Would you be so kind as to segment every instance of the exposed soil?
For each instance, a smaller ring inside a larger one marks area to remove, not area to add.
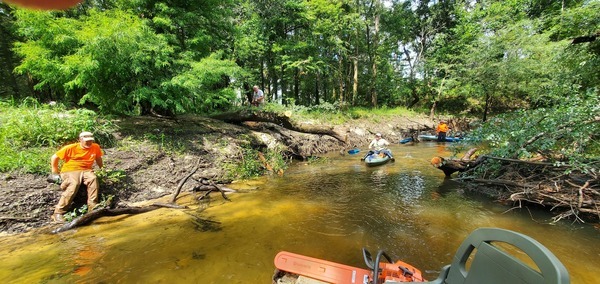
[[[184,116],[175,120],[150,117],[135,117],[114,121],[120,130],[114,134],[118,142],[118,146],[111,148],[105,148],[104,165],[108,177],[102,179],[100,186],[101,198],[114,194],[113,206],[120,206],[135,202],[153,199],[173,193],[180,179],[190,172],[199,160],[204,166],[194,174],[183,190],[190,190],[202,177],[220,183],[232,182],[226,166],[237,162],[243,155],[242,147],[261,149],[278,145],[284,147],[286,155],[298,158],[307,157],[333,151],[340,151],[343,155],[349,148],[366,146],[375,132],[381,132],[386,139],[391,142],[398,141],[412,130],[433,128],[436,124],[425,116],[408,118],[403,117],[386,118],[384,122],[357,120],[347,124],[334,126],[334,130],[346,138],[346,144],[326,135],[311,135],[288,130],[272,123],[256,123],[248,122],[241,125],[228,124],[221,121],[200,117]],[[3,173],[0,177],[0,233],[16,233],[50,224],[50,217],[61,193],[58,185],[47,183],[45,175],[15,173]],[[80,189],[74,205],[85,204],[85,191]]]

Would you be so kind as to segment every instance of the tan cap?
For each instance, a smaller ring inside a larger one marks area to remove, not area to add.
[[[93,133],[85,131],[79,134],[79,138],[82,139],[84,140],[82,141],[94,141]]]

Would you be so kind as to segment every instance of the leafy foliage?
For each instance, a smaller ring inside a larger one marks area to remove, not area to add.
[[[204,44],[211,39],[199,30],[194,30],[192,39],[181,42],[172,33],[181,28],[175,20],[181,7],[175,8],[156,3],[157,14],[151,19],[140,17],[128,10],[115,9],[99,10],[92,8],[74,18],[51,13],[23,10],[16,10],[16,23],[18,34],[27,40],[15,44],[15,52],[24,59],[15,70],[22,74],[29,74],[37,81],[34,87],[37,91],[47,93],[47,98],[81,104],[94,104],[104,113],[141,114],[151,111],[166,113],[176,113],[200,111],[228,106],[234,94],[229,85],[231,79],[242,74],[232,60],[221,60],[223,52],[217,52],[210,56]],[[180,20],[200,28],[197,23],[191,24],[190,19]],[[163,18],[170,14],[172,19]]]
[[[64,214],[63,216],[66,222],[70,222],[77,217],[85,215],[88,211],[87,205],[83,204],[81,207],[73,209],[73,210]]]
[[[90,131],[94,133],[97,142],[105,147],[109,147],[115,143],[112,134],[115,127],[111,122],[100,119],[96,113],[90,110],[81,109],[67,110],[61,105],[48,105],[40,104],[34,100],[26,100],[18,105],[6,102],[0,102],[0,148],[4,154],[0,158],[0,171],[4,172],[10,170],[21,169],[26,172],[48,172],[49,157],[61,146],[77,141],[78,134],[83,131]]]
[[[14,51],[23,58],[15,71],[31,77],[38,98],[94,106],[106,113],[141,114],[151,112],[174,114],[189,112],[204,113],[226,109],[238,101],[238,92],[247,93],[255,83],[264,90],[268,101],[307,106],[329,104],[342,106],[406,106],[418,110],[428,109],[456,113],[489,115],[522,108],[553,107],[566,95],[581,94],[599,85],[597,41],[574,46],[568,44],[573,37],[595,35],[600,27],[597,15],[598,1],[564,1],[560,5],[546,1],[391,1],[313,1],[297,0],[275,1],[235,0],[221,1],[211,0],[191,5],[186,1],[136,0],[87,2],[77,9],[61,12],[35,12],[17,9],[13,16],[3,16],[18,37]]]
[[[567,164],[573,169],[577,168],[586,171],[597,171],[597,159],[600,154],[600,140],[598,136],[600,129],[598,114],[600,110],[600,99],[591,93],[589,97],[582,99],[577,99],[552,108],[541,108],[533,110],[518,111],[497,116],[472,133],[468,136],[476,142],[483,142],[491,146],[491,155],[500,157],[528,159],[540,156],[554,163]]]
[[[258,150],[247,147],[241,148],[241,157],[238,163],[229,166],[228,171],[231,175],[230,178],[246,179],[263,175],[267,172],[267,169],[265,163],[272,167],[274,173],[285,170],[287,167],[287,161],[284,159],[283,150],[277,147],[272,149],[266,149],[266,153],[263,155]],[[262,162],[261,154],[264,159]]]
[[[198,62],[191,63],[189,68],[171,79],[169,82],[164,82],[163,87],[170,93],[174,93],[179,94],[180,99],[172,101],[177,112],[184,112],[190,110],[194,110],[198,112],[206,113],[217,110],[225,110],[232,105],[236,98],[235,90],[228,85],[230,77],[241,78],[244,74],[240,67],[232,60],[224,60],[222,53],[214,53]],[[168,104],[163,107],[169,108]]]

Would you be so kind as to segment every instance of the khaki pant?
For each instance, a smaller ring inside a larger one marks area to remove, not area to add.
[[[57,205],[56,205],[54,213],[65,214],[69,208],[79,188],[82,183],[87,186],[87,194],[88,198],[87,200],[88,212],[91,212],[98,202],[98,185],[95,173],[91,169],[86,171],[74,171],[61,173],[61,177],[63,181],[60,187],[63,191],[60,199]]]

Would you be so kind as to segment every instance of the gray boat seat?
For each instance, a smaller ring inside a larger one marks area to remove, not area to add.
[[[450,265],[445,266],[437,279],[426,283],[445,284],[497,284],[539,283],[543,284],[570,283],[569,273],[563,265],[552,252],[531,237],[509,230],[494,228],[479,228],[470,234],[457,251]],[[537,268],[530,266],[495,244],[506,243],[519,249],[527,255],[535,264]],[[470,257],[470,266],[466,265]]]

